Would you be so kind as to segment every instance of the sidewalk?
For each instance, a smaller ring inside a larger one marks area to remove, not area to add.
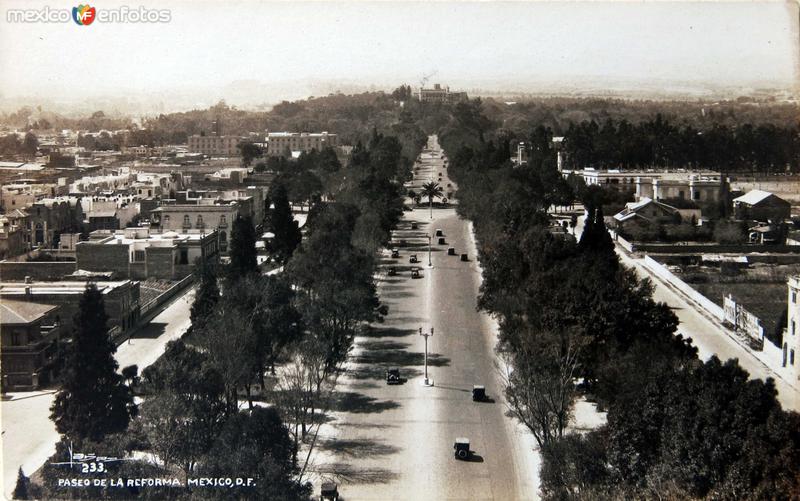
[[[54,400],[56,389],[46,391],[22,392],[8,392],[9,400],[4,400],[0,406],[0,423],[2,427],[2,454],[3,492],[9,500],[16,481],[17,470],[21,465],[26,475],[30,475],[41,467],[46,460],[55,452],[55,445],[60,439],[53,422],[49,419],[51,406]],[[179,296],[150,322],[137,330],[129,340],[122,343],[117,349],[116,357],[120,370],[125,366],[134,364],[138,365],[139,373],[158,359],[164,351],[167,343],[182,336],[190,324],[189,313],[194,296],[194,288],[190,288]]]

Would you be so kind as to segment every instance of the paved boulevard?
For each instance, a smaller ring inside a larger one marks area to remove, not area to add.
[[[388,252],[382,257],[380,294],[390,311],[384,323],[373,326],[368,335],[358,337],[347,374],[339,383],[340,398],[334,422],[323,429],[322,452],[313,465],[318,470],[337,469],[352,472],[339,488],[346,500],[441,500],[446,499],[493,500],[535,499],[538,488],[538,455],[533,452],[532,438],[505,415],[499,375],[494,365],[495,325],[487,316],[475,310],[480,275],[469,223],[459,218],[452,208],[433,208],[432,220],[426,204],[406,214],[393,239],[408,241],[400,249],[400,259],[391,259]],[[443,172],[442,187],[449,182],[435,135],[429,140],[432,152],[421,156],[421,168],[412,185],[413,190]],[[470,462],[454,460],[453,442],[456,437],[469,437],[475,456]],[[434,327],[435,335],[429,339],[429,374],[435,386],[423,386],[424,339],[419,335],[420,326],[425,332]],[[471,400],[472,384],[483,384],[494,402],[476,403]],[[436,229],[444,230],[446,245],[433,238],[432,268],[428,268],[427,235],[433,235]],[[385,384],[385,369],[399,367],[405,384],[389,386]],[[420,266],[422,278],[411,279],[410,267]],[[397,277],[384,275],[389,266],[397,266]],[[417,253],[420,263],[412,266],[408,260],[411,253]],[[447,256],[448,246],[456,247],[457,256]],[[460,261],[459,254],[468,253],[469,262]],[[412,220],[418,222],[418,230],[411,229]]]

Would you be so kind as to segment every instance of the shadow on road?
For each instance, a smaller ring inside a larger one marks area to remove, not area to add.
[[[342,483],[377,484],[387,483],[396,479],[398,474],[390,470],[383,468],[367,468],[347,463],[333,463],[318,467],[315,472],[326,478],[333,478]],[[340,500],[345,499],[341,495]]]
[[[352,379],[360,380],[367,379],[372,379],[385,381],[387,367],[380,365],[364,365],[359,367],[352,369],[347,372],[347,376]],[[401,377],[404,379],[412,379],[421,375],[423,371],[409,368],[403,368],[401,372]]]
[[[401,329],[393,327],[370,327],[362,333],[362,336],[371,338],[390,337],[405,337],[416,333],[416,331],[412,329]]]
[[[423,352],[417,352],[401,351],[396,348],[389,348],[385,349],[378,348],[363,352],[353,358],[353,362],[360,364],[381,364],[387,367],[423,366],[425,357]],[[449,365],[450,359],[439,354],[429,352],[428,357],[428,366],[441,367]]]
[[[484,462],[484,458],[473,451],[471,451],[472,454],[466,459],[461,460],[461,461],[468,462],[483,463]]]
[[[355,457],[372,457],[393,454],[399,452],[401,449],[395,446],[386,444],[372,439],[352,439],[348,440],[328,439],[321,444],[321,449],[346,456]]]
[[[155,339],[159,337],[165,333],[167,324],[165,323],[151,322],[137,330],[129,339]]]
[[[381,401],[373,397],[368,396],[361,393],[351,392],[337,392],[336,397],[331,407],[331,411],[358,413],[377,413],[397,408],[401,405],[397,401],[385,400]]]

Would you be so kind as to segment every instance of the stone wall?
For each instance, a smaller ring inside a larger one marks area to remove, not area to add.
[[[64,276],[69,275],[75,272],[77,268],[75,261],[41,262],[26,262],[0,261],[0,281],[22,281],[28,276],[35,281],[52,281],[61,280]]]

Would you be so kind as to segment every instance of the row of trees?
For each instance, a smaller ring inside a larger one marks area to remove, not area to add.
[[[579,242],[553,236],[545,209],[571,193],[553,180],[553,152],[543,151],[528,168],[509,167],[501,133],[480,127],[481,117],[453,116],[439,137],[451,160],[450,175],[458,182],[459,212],[475,222],[484,277],[478,306],[500,318],[500,351],[506,382],[506,397],[511,413],[529,428],[543,452],[542,492],[547,499],[661,499],[665,498],[788,499],[800,488],[800,470],[794,462],[800,453],[798,415],[780,409],[773,381],[751,380],[735,361],[700,361],[690,341],[676,334],[677,318],[666,305],[652,300],[652,285],[620,264],[603,221],[602,196],[590,188],[578,190],[588,212]],[[607,409],[607,424],[582,435],[571,430],[574,402],[582,394],[596,401],[600,409]],[[542,131],[534,129],[527,136],[542,137]]]
[[[564,134],[563,146],[567,165],[573,168],[593,167],[618,168],[670,167],[703,168],[727,171],[760,172],[784,172],[788,166],[796,173],[800,168],[800,126],[781,127],[770,124],[757,124],[745,123],[735,127],[714,124],[711,128],[699,129],[686,124],[674,124],[657,113],[656,118],[634,124],[622,119],[619,123],[609,119],[600,124],[592,120],[570,125]]]
[[[367,146],[356,147],[339,183],[328,188],[327,202],[318,197],[310,211],[305,242],[292,216],[286,188],[280,183],[273,186],[264,227],[275,232],[269,248],[284,265],[283,274],[261,275],[256,259],[254,222],[242,217],[233,222],[229,264],[223,267],[201,262],[196,269],[198,287],[192,307],[190,336],[170,343],[162,357],[139,376],[135,366],[118,372],[100,293],[90,285],[82,302],[66,368],[67,375],[53,407],[53,418],[63,438],[51,463],[63,462],[70,450],[90,450],[125,459],[133,450],[150,451],[156,462],[126,460],[110,464],[107,472],[92,475],[120,478],[177,476],[184,481],[194,476],[253,477],[257,486],[216,491],[166,488],[128,489],[93,487],[66,490],[55,482],[64,466],[49,463],[44,470],[45,485],[32,485],[21,475],[20,487],[42,497],[99,497],[275,499],[307,499],[310,485],[303,480],[319,427],[331,404],[334,384],[359,329],[366,322],[380,321],[387,309],[378,300],[374,279],[376,249],[385,242],[402,214],[402,183],[410,166],[397,139],[374,133]],[[133,403],[134,390],[144,398],[140,406]]]

